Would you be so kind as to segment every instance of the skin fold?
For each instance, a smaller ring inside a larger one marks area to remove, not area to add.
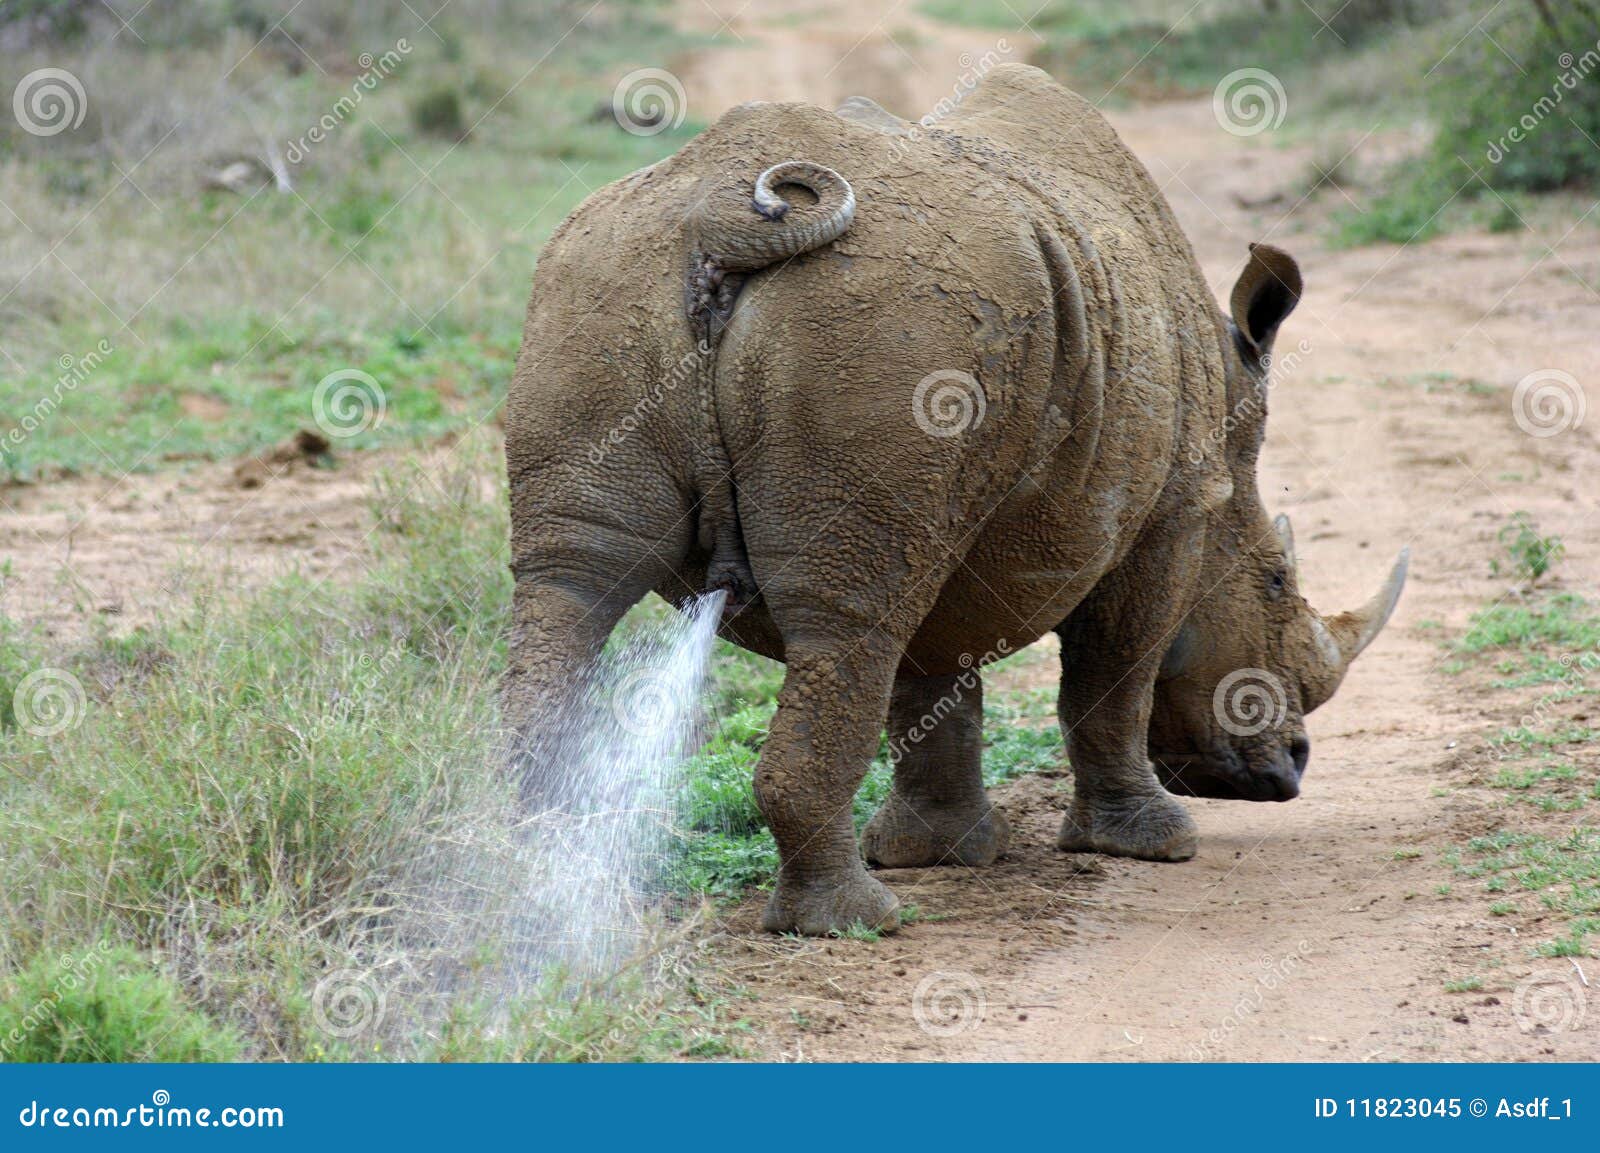
[[[516,768],[529,804],[562,803],[563,707],[619,616],[652,589],[676,602],[713,586],[731,592],[721,635],[788,666],[754,788],[783,860],[764,923],[770,930],[822,934],[859,924],[893,928],[896,898],[865,866],[986,865],[1005,850],[1010,831],[981,788],[981,666],[1055,630],[1062,641],[1060,714],[1076,790],[1058,842],[1063,849],[1182,861],[1196,852],[1195,826],[1175,794],[1285,800],[1297,793],[1309,748],[1303,717],[1328,698],[1398,599],[1406,558],[1367,607],[1325,619],[1298,595],[1288,522],[1269,518],[1255,485],[1273,339],[1300,296],[1300,272],[1285,252],[1253,245],[1225,314],[1210,297],[1189,245],[1153,180],[1094,108],[1032,67],[1001,65],[935,127],[908,124],[857,98],[836,113],[800,104],[737,107],[674,156],[595,193],[555,233],[540,259],[506,418],[516,600],[503,712],[520,739]],[[894,790],[857,845],[850,803],[886,726],[896,757]],[[802,185],[780,184],[788,209],[751,204],[759,174],[793,160]],[[754,254],[788,249],[767,228],[827,240],[771,263]],[[854,214],[839,213],[834,175],[850,185]]]

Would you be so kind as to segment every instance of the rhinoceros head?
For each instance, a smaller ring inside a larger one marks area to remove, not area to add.
[[[1164,659],[1157,682],[1149,733],[1149,751],[1159,777],[1169,792],[1241,800],[1289,800],[1297,795],[1311,749],[1303,718],[1333,695],[1352,661],[1378,634],[1396,605],[1407,573],[1408,551],[1402,551],[1386,583],[1366,605],[1354,611],[1323,617],[1299,593],[1292,530],[1286,516],[1269,519],[1257,491],[1255,468],[1264,430],[1269,358],[1277,328],[1298,302],[1303,281],[1289,254],[1265,245],[1252,245],[1250,259],[1232,293],[1228,364],[1230,415],[1224,450],[1233,485],[1230,497],[1211,515],[1199,588],[1206,590],[1179,630]]]

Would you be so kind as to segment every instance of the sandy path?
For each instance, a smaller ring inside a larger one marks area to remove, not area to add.
[[[765,1054],[808,1059],[938,1058],[997,1059],[1594,1059],[1600,1056],[1600,1010],[1580,1030],[1526,1034],[1515,1019],[1510,989],[1537,971],[1571,972],[1568,961],[1535,959],[1478,894],[1435,892],[1452,880],[1437,851],[1495,825],[1491,797],[1471,789],[1459,759],[1520,712],[1519,703],[1440,675],[1440,634],[1417,623],[1457,625],[1507,590],[1487,572],[1496,532],[1513,510],[1527,509],[1568,544],[1564,581],[1583,593],[1600,560],[1595,421],[1549,439],[1528,436],[1513,419],[1511,388],[1532,371],[1558,368],[1593,387],[1600,378],[1600,240],[1592,226],[1507,236],[1461,235],[1422,245],[1329,252],[1317,224],[1344,193],[1332,189],[1301,205],[1310,150],[1224,134],[1205,100],[1116,113],[1111,118],[1171,199],[1219,296],[1232,284],[1250,240],[1271,239],[1298,254],[1309,288],[1279,352],[1308,343],[1275,392],[1261,488],[1270,507],[1294,517],[1305,591],[1324,611],[1353,606],[1377,586],[1402,543],[1414,550],[1412,579],[1393,625],[1311,724],[1314,752],[1303,798],[1286,806],[1194,801],[1202,854],[1180,867],[1062,857],[1048,849],[1067,781],[1042,777],[1013,787],[1004,802],[1020,830],[1015,858],[991,870],[885,873],[897,892],[945,920],[913,925],[883,942],[771,942],[752,932],[754,905],[731,916],[723,951],[731,975],[752,990]],[[997,33],[948,31],[882,0],[794,7],[752,0],[732,26],[743,39],[684,63],[683,77],[697,116],[755,96],[834,102],[859,90],[911,118],[949,91],[964,67],[951,58],[993,47]],[[919,1028],[918,986],[925,1011],[943,993],[960,1029]],[[1484,994],[1445,994],[1444,981],[1492,973]],[[688,4],[690,24],[740,0]],[[874,63],[905,56],[892,83]]]

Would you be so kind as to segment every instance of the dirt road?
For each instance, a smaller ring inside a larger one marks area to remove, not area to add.
[[[1366,193],[1325,187],[1307,200],[1309,148],[1223,132],[1206,100],[1109,113],[1174,204],[1214,289],[1224,298],[1252,240],[1270,239],[1298,255],[1308,290],[1279,344],[1305,343],[1274,391],[1261,488],[1270,508],[1294,518],[1304,589],[1324,611],[1351,607],[1371,593],[1402,544],[1413,548],[1412,578],[1393,624],[1311,725],[1314,751],[1303,798],[1285,806],[1193,801],[1202,839],[1199,858],[1181,866],[1063,857],[1050,849],[1068,779],[1028,778],[1003,796],[1017,832],[1014,857],[990,870],[897,871],[883,876],[904,898],[935,917],[877,943],[772,941],[754,932],[756,902],[731,917],[719,951],[731,976],[756,996],[738,1009],[759,1024],[758,1052],[795,1059],[1600,1059],[1600,1004],[1578,1029],[1527,1029],[1513,991],[1530,974],[1572,975],[1568,959],[1536,959],[1512,927],[1488,916],[1483,892],[1456,887],[1440,852],[1496,825],[1496,802],[1461,764],[1527,702],[1443,675],[1441,638],[1509,589],[1488,574],[1498,529],[1518,509],[1566,541],[1565,583],[1585,595],[1600,564],[1595,420],[1546,438],[1525,432],[1513,409],[1513,386],[1531,372],[1560,369],[1593,389],[1600,376],[1600,235],[1591,222],[1505,236],[1459,235],[1417,245],[1329,251],[1322,239],[1328,209]],[[739,99],[807,99],[827,105],[861,92],[912,119],[927,114],[988,51],[1022,59],[1024,37],[948,29],[886,0],[797,5],[775,0],[697,0],[684,6],[686,24],[720,34],[716,47],[680,64],[693,115],[708,120]],[[1495,974],[1480,994],[1445,993],[1445,983],[1481,971]],[[1381,131],[1364,141],[1356,159],[1390,142]]]

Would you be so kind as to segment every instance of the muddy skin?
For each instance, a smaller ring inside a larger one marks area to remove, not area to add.
[[[862,864],[984,863],[1005,851],[1006,831],[981,794],[979,692],[939,708],[957,677],[1054,629],[1062,638],[1061,720],[1077,784],[1061,847],[1166,861],[1194,855],[1194,825],[1152,768],[1151,753],[1229,753],[1248,776],[1278,772],[1305,736],[1303,717],[1328,697],[1394,607],[1405,566],[1364,609],[1323,619],[1298,595],[1288,534],[1268,518],[1254,481],[1266,410],[1265,357],[1299,296],[1300,272],[1285,252],[1255,245],[1222,315],[1161,193],[1097,111],[1035,68],[1000,65],[938,127],[918,130],[859,100],[839,114],[800,104],[742,105],[668,159],[597,192],[562,225],[541,255],[506,417],[516,606],[503,711],[524,742],[518,765],[531,804],[560,793],[560,740],[549,720],[621,613],[652,588],[673,600],[714,585],[737,590],[722,635],[788,665],[754,788],[783,860],[764,925],[808,934],[895,924],[895,898]],[[884,726],[907,732],[927,713],[935,720],[896,766],[895,789],[857,847],[849,810]],[[843,191],[818,177],[810,193],[777,186],[796,207],[773,218],[752,208],[756,177],[778,164],[802,182],[825,170],[849,184],[855,207],[846,231],[807,250],[762,228],[826,235]],[[1246,733],[1213,709],[1218,688],[1242,670],[1271,678],[1271,715]]]

